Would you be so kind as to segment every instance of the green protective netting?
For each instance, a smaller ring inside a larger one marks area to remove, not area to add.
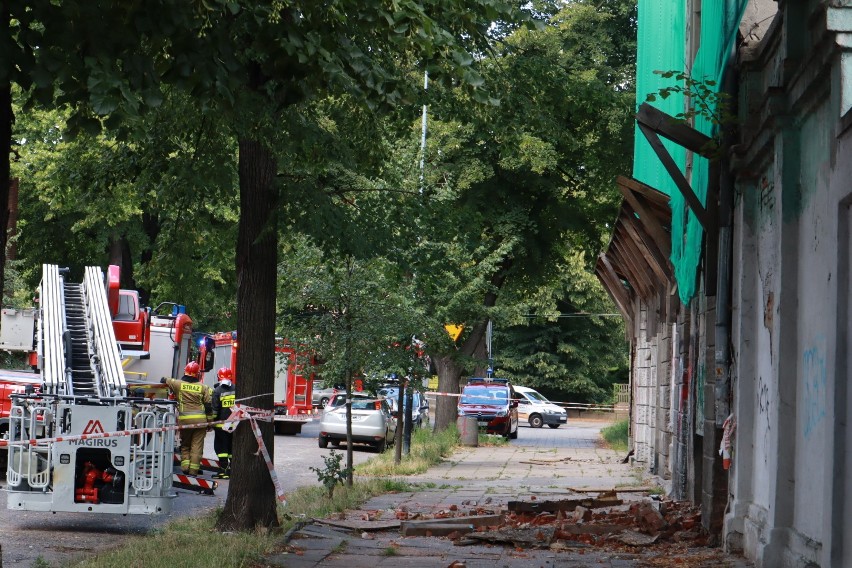
[[[685,2],[681,0],[639,0],[638,7],[639,12],[637,52],[637,107],[646,100],[647,94],[658,94],[660,90],[673,85],[674,78],[664,78],[653,71],[684,71],[687,67]],[[676,186],[645,138],[637,128],[635,135],[633,177],[638,180],[668,195],[672,212],[672,231],[671,256],[681,302],[687,305],[695,294],[698,267],[702,248],[703,228],[688,208]],[[701,25],[699,49],[695,57],[692,73],[693,79],[715,81],[716,87],[720,86],[727,56],[731,51],[747,0],[704,0],[701,4]],[[706,159],[695,156],[690,184],[701,202],[705,204],[708,176],[708,163]],[[650,104],[673,117],[684,111],[684,97],[676,93],[665,99],[658,97]],[[685,149],[664,139],[664,143],[681,170],[685,171],[687,155]],[[708,117],[697,116],[694,127],[707,135],[714,135],[714,127]]]

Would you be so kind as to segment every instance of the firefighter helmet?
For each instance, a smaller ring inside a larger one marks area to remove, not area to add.
[[[219,382],[227,382],[228,385],[233,385],[233,370],[227,367],[223,367],[218,370],[217,375]]]
[[[200,371],[200,366],[198,362],[194,361],[190,361],[185,367],[184,374],[193,377],[197,377]]]

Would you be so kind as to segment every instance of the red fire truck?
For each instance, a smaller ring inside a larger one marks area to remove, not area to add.
[[[312,381],[314,374],[305,375],[305,366],[312,362],[309,355],[298,350],[289,341],[278,339],[276,343],[275,385],[274,390],[275,422],[275,433],[293,435],[301,432],[302,425],[310,420],[313,412],[312,401]],[[229,367],[234,371],[235,383],[239,384],[239,377],[236,373],[239,344],[236,331],[209,334],[199,341],[200,358],[203,363],[205,383],[214,386],[216,382],[216,368]]]
[[[30,363],[38,372],[7,375],[1,408],[9,422],[5,436],[7,509],[27,511],[129,514],[169,514],[175,494],[172,463],[177,419],[175,403],[155,394],[140,396],[138,388],[125,379],[124,367],[133,361],[123,357],[114,328],[114,320],[121,315],[117,269],[110,268],[107,279],[99,267],[87,266],[82,281],[71,281],[69,269],[45,263],[38,291],[38,310],[3,310],[1,347],[30,353]],[[176,326],[191,326],[190,321],[176,308],[171,316],[143,310],[127,314],[123,321],[137,320],[137,327],[122,338],[138,343],[137,360],[158,362],[161,357],[150,352],[157,323],[172,330],[165,336],[177,338]],[[172,341],[165,359],[172,364],[188,351]],[[15,341],[2,335],[17,329],[20,335]],[[148,379],[139,386],[149,389]]]
[[[191,318],[186,314],[184,306],[166,301],[151,309],[143,308],[140,303],[138,290],[119,289],[119,267],[110,265],[107,275],[107,290],[108,304],[116,339],[119,345],[123,359],[122,365],[129,383],[158,383],[162,377],[180,377],[189,358],[193,331]]]

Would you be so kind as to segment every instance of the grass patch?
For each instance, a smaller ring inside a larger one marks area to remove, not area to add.
[[[501,435],[492,434],[488,434],[480,430],[478,438],[478,446],[499,447],[508,445],[509,441]]]
[[[428,428],[419,428],[413,432],[408,456],[403,455],[399,464],[394,463],[395,452],[393,448],[362,464],[356,466],[355,471],[356,475],[373,476],[401,476],[417,474],[426,472],[432,465],[439,463],[452,454],[453,450],[458,444],[458,433],[454,425],[450,425],[445,431],[435,432]]]
[[[119,565],[125,568],[195,568],[199,566],[214,566],[218,568],[243,568],[263,565],[263,556],[282,551],[282,536],[301,521],[324,517],[358,507],[372,497],[383,494],[413,490],[414,486],[391,477],[424,472],[432,465],[441,461],[450,454],[458,442],[458,433],[453,425],[444,432],[434,433],[426,429],[416,431],[413,436],[409,455],[403,457],[399,465],[393,465],[393,451],[388,451],[355,468],[360,476],[351,487],[338,485],[332,495],[320,484],[302,487],[288,494],[286,505],[279,507],[280,530],[259,530],[248,533],[220,533],[214,528],[221,510],[216,510],[205,516],[179,519],[142,536],[130,536],[120,548],[104,551],[71,565],[80,568],[112,568]],[[49,568],[49,563],[36,561],[39,568]],[[386,556],[393,556],[398,551],[384,550]]]
[[[609,447],[616,451],[626,451],[628,446],[628,420],[623,420],[615,423],[602,429],[601,434]]]

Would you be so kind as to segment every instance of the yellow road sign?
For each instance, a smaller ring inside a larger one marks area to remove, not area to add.
[[[459,338],[464,328],[464,325],[450,324],[446,324],[445,328],[452,340],[455,341]]]

